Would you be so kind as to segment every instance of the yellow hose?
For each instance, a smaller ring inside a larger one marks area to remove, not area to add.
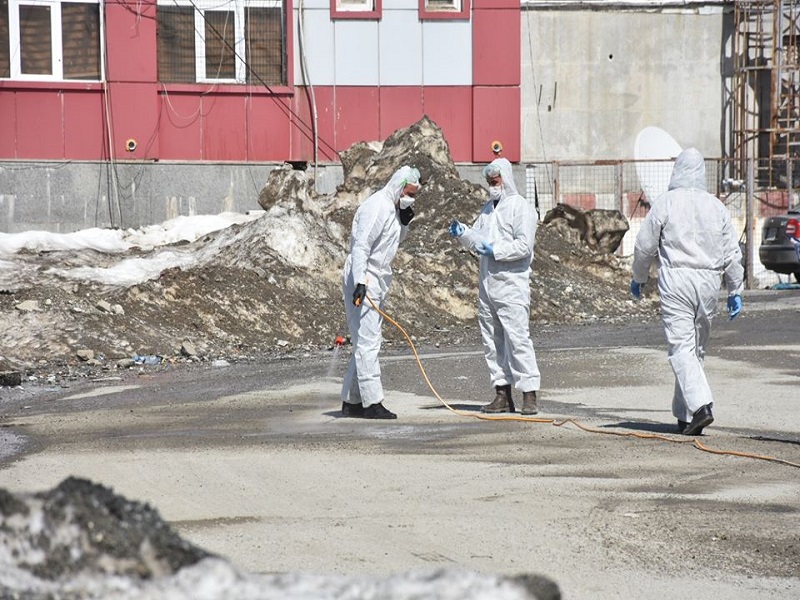
[[[434,395],[448,410],[459,416],[490,421],[520,421],[536,423],[545,423],[560,427],[570,423],[586,432],[643,439],[654,439],[677,444],[690,444],[702,451],[720,455],[727,455],[773,462],[800,469],[800,464],[775,457],[744,452],[712,449],[706,446],[696,438],[684,436],[680,438],[670,437],[661,434],[632,432],[623,432],[599,429],[584,425],[572,418],[568,418],[561,420],[550,418],[533,417],[512,415],[488,415],[480,413],[468,412],[456,409],[441,397],[432,384],[426,373],[414,344],[404,328],[376,305],[367,294],[367,299],[372,307],[386,320],[396,327],[404,336],[412,351],[420,371],[426,383]]]

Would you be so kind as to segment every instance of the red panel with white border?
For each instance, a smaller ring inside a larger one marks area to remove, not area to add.
[[[164,93],[163,89],[159,97],[160,101],[159,112],[158,152],[161,159],[168,160],[199,160],[201,156],[201,142],[202,120],[200,116],[201,112],[202,99],[194,95],[186,95],[175,93]]]
[[[312,127],[313,123],[309,89],[298,86],[292,99],[292,112],[290,130],[290,154],[291,160],[302,161],[314,161],[314,137]],[[315,86],[313,89],[317,115],[318,162],[339,162],[335,138],[334,87]]]
[[[245,97],[238,95],[212,94],[203,95],[203,121],[202,136],[203,156],[204,160],[235,161],[245,161],[247,144],[246,129],[246,114]]]
[[[520,10],[520,0],[472,0],[473,10],[482,9],[513,9]]]
[[[0,157],[7,158],[16,158],[17,154],[16,143],[17,145],[17,135],[16,128],[18,121],[16,107],[16,93],[10,92],[0,93]]]
[[[373,0],[373,2],[371,10],[340,10],[341,3],[340,0],[330,0],[330,13],[331,19],[360,19],[379,20],[382,15],[382,0]]]
[[[476,9],[473,13],[473,85],[519,85],[521,80],[521,19],[519,4],[515,9]]]
[[[424,113],[442,129],[443,135],[449,146],[452,159],[457,162],[472,162],[473,112],[472,88],[468,86],[428,86],[423,89],[423,97]]]
[[[473,111],[474,127],[472,152],[474,162],[489,162],[494,158],[490,148],[492,141],[499,140],[504,148],[503,156],[512,162],[516,162],[520,160],[521,135],[520,130],[521,92],[519,87],[473,87]]]
[[[109,83],[108,87],[111,108],[110,113],[113,136],[113,157],[118,158],[140,159],[145,158],[159,158],[159,149],[156,143],[159,126],[157,84],[133,83]],[[131,151],[127,149],[130,142],[135,143],[135,150]]]
[[[46,159],[64,159],[63,120],[62,94],[43,89],[41,90],[21,90],[16,93],[17,127],[17,158]]]
[[[371,141],[380,140],[379,113],[379,96],[377,87],[362,87],[338,86],[335,90],[335,105],[336,147],[340,150],[348,148],[353,144],[360,141]]]
[[[71,159],[90,160],[100,157],[106,158],[108,141],[105,123],[105,110],[102,95],[95,92],[69,92],[64,94],[64,122],[65,156]]]
[[[285,161],[289,158],[290,138],[290,117],[291,101],[288,97],[259,94],[247,97],[247,159],[253,161]]]
[[[408,126],[418,121],[423,116],[423,88],[415,86],[403,86],[401,87],[380,87],[379,94],[380,126],[379,131],[380,139],[385,139],[395,131]]]
[[[420,20],[466,20],[470,19],[471,0],[461,0],[461,5],[459,10],[445,10],[447,9],[431,10],[428,9],[426,0],[419,0],[419,16]]]
[[[105,3],[105,23],[107,46],[107,81],[142,82],[157,81],[156,0],[117,0]]]

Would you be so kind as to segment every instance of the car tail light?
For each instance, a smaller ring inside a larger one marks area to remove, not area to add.
[[[796,238],[800,239],[800,221],[794,218],[790,218],[787,223],[786,228],[786,232],[787,236]]]

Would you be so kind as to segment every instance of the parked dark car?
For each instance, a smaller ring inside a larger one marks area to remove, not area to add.
[[[800,283],[800,252],[797,248],[800,244],[800,208],[791,210],[788,214],[767,218],[764,222],[762,233],[762,242],[759,248],[759,257],[762,264],[765,268],[783,274],[793,274],[796,280]]]

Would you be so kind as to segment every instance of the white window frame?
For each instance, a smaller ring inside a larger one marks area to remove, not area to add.
[[[449,0],[449,5],[440,5],[432,6],[429,0],[425,0],[425,10],[432,12],[444,11],[453,12],[459,12],[462,8],[462,4],[461,0]]]
[[[375,0],[335,0],[336,10],[342,12],[371,12],[376,10],[375,5]]]
[[[282,0],[158,0],[157,4],[161,6],[180,7],[188,7],[193,9],[195,37],[195,83],[225,83],[242,84],[246,83],[247,71],[245,61],[246,52],[245,47],[245,8],[282,8],[283,4]],[[206,67],[205,20],[204,15],[205,11],[228,11],[234,13],[234,42],[235,78],[209,78]]]
[[[10,61],[10,79],[14,80],[35,81],[102,81],[105,76],[104,69],[105,65],[104,28],[104,18],[102,5],[99,10],[100,62],[101,79],[97,80],[75,79],[63,79],[63,65],[61,5],[74,2],[84,4],[100,4],[100,0],[8,0],[9,14],[9,42],[11,50]],[[21,48],[19,10],[21,6],[45,6],[50,7],[51,25],[51,39],[52,55],[51,74],[22,74],[21,69]]]

